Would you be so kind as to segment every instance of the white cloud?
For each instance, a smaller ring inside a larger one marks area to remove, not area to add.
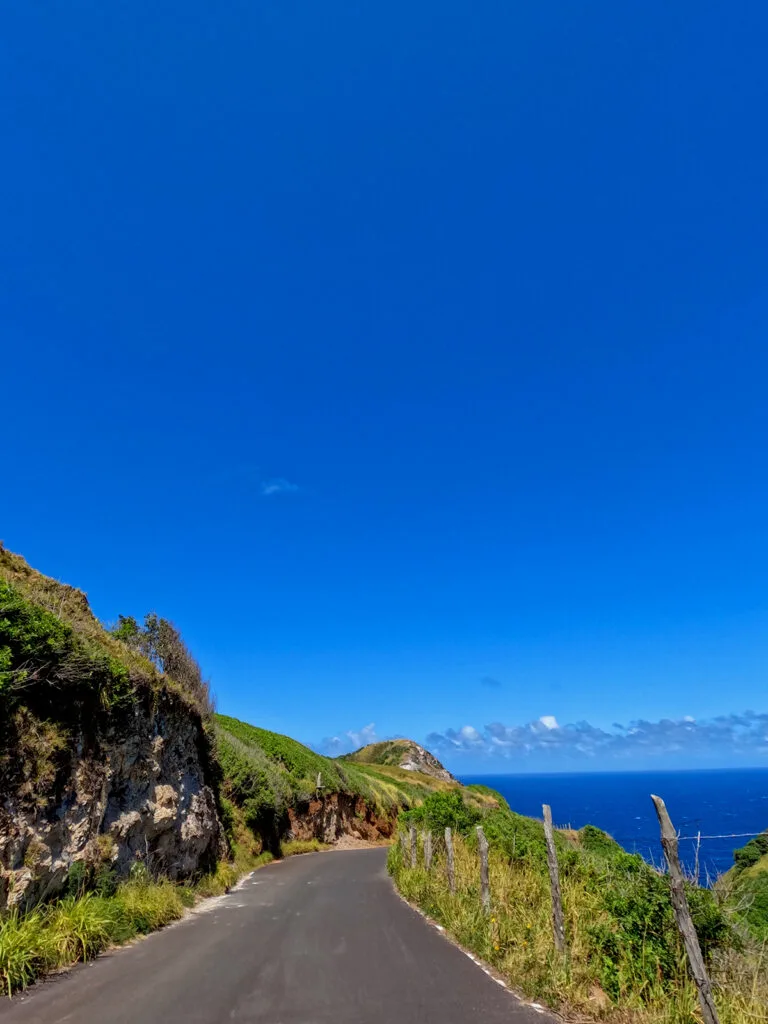
[[[579,760],[598,758],[605,760],[644,762],[669,755],[673,758],[734,759],[766,754],[768,714],[748,711],[743,714],[724,715],[713,719],[698,721],[689,715],[678,719],[636,720],[624,725],[615,722],[610,731],[582,721],[561,726],[553,715],[543,715],[527,724],[508,726],[499,722],[490,723],[481,730],[469,725],[430,734],[426,739],[427,747],[446,754],[479,754],[492,758],[565,757]]]
[[[366,745],[377,742],[377,737],[374,723],[370,723],[357,730],[348,730],[322,739],[315,747],[319,752],[332,757],[350,753]]]
[[[370,723],[357,731],[349,730],[345,734],[349,739],[356,749],[367,745],[376,742],[375,723]]]
[[[296,493],[300,490],[299,486],[291,482],[284,478],[273,478],[261,482],[261,494],[265,497],[270,497],[278,495]]]

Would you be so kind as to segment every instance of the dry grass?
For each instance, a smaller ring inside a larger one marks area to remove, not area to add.
[[[596,928],[617,929],[594,882],[574,871],[562,878],[569,956],[558,956],[553,947],[548,879],[538,863],[510,863],[492,850],[490,860],[492,914],[484,915],[480,903],[477,850],[457,836],[455,843],[457,893],[449,893],[443,856],[439,852],[432,873],[403,866],[399,843],[390,851],[390,869],[403,896],[439,922],[462,945],[482,957],[527,997],[545,1003],[572,1019],[631,1020],[643,1024],[692,1024],[700,1019],[697,996],[681,954],[668,976],[659,967],[656,979],[630,950],[618,949],[613,964],[604,963],[605,952],[595,942]],[[765,949],[750,947],[740,951],[734,947],[717,957],[711,968],[722,1024],[751,1024],[768,1021],[768,975]],[[609,996],[602,983],[608,969],[615,980],[615,991]]]
[[[309,840],[294,840],[281,843],[281,850],[284,857],[304,854],[309,853],[324,852],[333,848],[330,845],[315,839]]]

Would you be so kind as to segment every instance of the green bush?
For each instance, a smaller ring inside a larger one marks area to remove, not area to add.
[[[546,847],[542,822],[499,808],[489,813],[483,820],[483,829],[490,844],[504,854],[510,862],[529,860],[544,863],[546,858]]]
[[[98,697],[102,707],[109,708],[127,700],[132,690],[128,669],[119,659],[90,639],[79,634],[58,616],[34,603],[12,584],[0,578],[0,699],[3,703],[6,715],[20,702],[47,717],[59,710],[61,703],[56,692],[66,687],[71,699],[84,700],[94,695]]]
[[[752,839],[742,848],[734,851],[734,860],[737,872],[744,871],[758,863],[762,857],[768,854],[768,830],[760,835]]]
[[[399,819],[406,828],[411,825],[432,830],[437,835],[441,835],[447,827],[466,836],[481,819],[481,813],[477,808],[469,806],[464,800],[460,789],[435,792],[426,798],[422,804],[400,814]]]
[[[209,685],[203,678],[200,666],[187,647],[177,627],[170,621],[150,612],[145,616],[143,624],[139,625],[134,617],[119,615],[117,623],[110,632],[128,647],[150,662],[161,672],[174,681],[191,697],[204,715],[211,715],[213,711]]]

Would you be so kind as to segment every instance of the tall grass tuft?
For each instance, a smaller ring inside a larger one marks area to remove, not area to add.
[[[45,932],[43,915],[37,911],[23,916],[13,910],[0,923],[0,994],[10,995],[28,986],[51,962],[50,952]]]
[[[331,847],[317,839],[312,839],[308,840],[294,840],[281,843],[281,852],[284,857],[309,853],[326,851],[330,849]]]
[[[113,896],[107,897],[90,892],[77,896],[70,896],[26,914],[13,910],[0,920],[0,994],[11,995],[27,986],[44,973],[91,959],[110,945],[127,941],[136,936],[156,929],[181,917],[184,911],[182,888],[167,881],[153,882],[144,874],[120,885]]]

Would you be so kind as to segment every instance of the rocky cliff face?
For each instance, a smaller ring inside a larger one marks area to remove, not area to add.
[[[124,877],[135,862],[144,862],[150,870],[175,880],[208,869],[226,849],[211,783],[211,769],[200,719],[170,692],[134,705],[128,714],[115,718],[107,729],[89,735],[84,731],[69,738],[69,751],[53,785],[46,791],[17,785],[0,792],[0,907],[30,904],[62,890],[73,865],[80,860],[93,867],[108,866]]]
[[[41,574],[0,544],[0,907],[27,906],[62,890],[74,866],[83,863],[76,874],[108,871],[123,877],[137,861],[143,861],[152,873],[176,879],[207,869],[226,848],[216,806],[217,767],[203,716],[211,713],[198,694],[161,672],[154,663],[105,630],[92,613],[84,593]]]
[[[426,749],[413,741],[409,741],[403,751],[399,766],[406,770],[419,772],[447,782],[456,781],[451,773]]]
[[[343,836],[375,841],[393,835],[397,815],[395,810],[388,815],[375,811],[362,798],[335,792],[288,809],[290,830],[286,838],[307,840],[315,838],[327,843],[333,843]]]

